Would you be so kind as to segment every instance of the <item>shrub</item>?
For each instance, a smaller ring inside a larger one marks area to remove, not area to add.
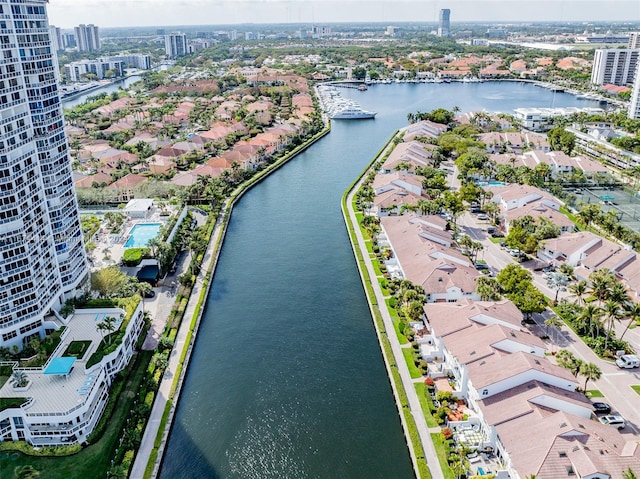
[[[452,437],[453,433],[451,429],[448,427],[446,427],[442,429],[441,433],[444,439],[446,440]]]
[[[124,253],[122,257],[122,261],[123,265],[128,266],[137,266],[141,261],[147,250],[146,248],[129,248],[124,251]]]
[[[427,387],[430,387],[428,388],[434,387],[435,384],[433,378],[431,377],[427,377],[424,382]]]

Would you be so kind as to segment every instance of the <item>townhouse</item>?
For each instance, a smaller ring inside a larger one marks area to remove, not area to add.
[[[390,249],[392,256],[386,263],[389,272],[398,277],[405,278],[425,289],[428,302],[455,302],[465,298],[475,300],[480,299],[476,291],[476,281],[481,274],[476,270],[469,259],[450,247],[453,241],[450,232],[443,228],[436,218],[430,217],[426,219],[412,215],[390,216],[381,218],[381,232],[379,236],[379,244]]]
[[[578,385],[575,376],[546,359],[544,342],[521,327],[521,314],[510,301],[492,302],[476,302],[461,300],[454,304],[428,304],[424,306],[426,332],[418,338],[423,357],[431,362],[430,374],[439,390],[449,390],[464,402],[464,416],[451,416],[447,425],[454,430],[457,440],[476,450],[494,454],[497,460],[497,477],[523,478],[530,473],[545,479],[556,479],[565,475],[586,478],[621,478],[625,467],[639,463],[640,449],[634,441],[627,442],[615,429],[591,420],[592,404],[584,395],[576,391]]]

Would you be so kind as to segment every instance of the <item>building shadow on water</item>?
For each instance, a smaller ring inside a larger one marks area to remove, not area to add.
[[[219,479],[222,477],[216,470],[213,465],[209,463],[200,446],[193,441],[179,422],[174,422],[171,429],[168,444],[166,445],[160,468],[160,472],[158,476],[161,479]]]

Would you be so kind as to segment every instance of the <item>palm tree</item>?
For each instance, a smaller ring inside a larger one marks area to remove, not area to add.
[[[626,315],[629,320],[623,332],[620,337],[620,340],[622,340],[627,331],[632,324],[637,323],[640,319],[640,304],[636,303],[629,303],[625,309]]]
[[[636,473],[630,468],[632,467],[628,467],[628,468],[623,474],[623,479],[638,479],[638,477]]]
[[[586,294],[587,296],[588,288],[588,284],[585,280],[581,280],[576,283],[569,286],[568,289],[572,294],[571,297],[575,298],[574,303],[580,306],[584,306],[586,304],[585,299]]]
[[[556,360],[559,366],[568,369],[576,378],[583,367],[584,361],[578,358],[571,352],[568,350],[564,349],[560,350],[556,356]]]
[[[591,334],[592,338],[596,338],[596,333],[599,329],[600,321],[603,313],[601,308],[593,304],[587,304],[580,313],[576,319],[583,329]]]
[[[478,278],[476,286],[476,291],[482,301],[497,301],[501,299],[500,286],[496,279],[486,276],[482,276]]]
[[[585,393],[587,389],[587,385],[589,381],[595,381],[599,380],[602,375],[602,371],[596,364],[583,362],[580,367],[580,374],[585,377],[584,389]]]
[[[604,268],[589,274],[589,283],[590,295],[602,305],[609,299],[610,293],[614,285],[617,281],[615,277],[611,271],[605,268]]]
[[[29,382],[28,376],[25,372],[20,370],[15,370],[12,375],[10,381],[14,388],[22,388],[26,387]]]
[[[607,349],[608,340],[614,328],[616,322],[621,320],[620,319],[624,316],[620,305],[618,302],[612,300],[608,300],[605,304],[603,308],[604,316],[604,320],[606,327],[606,333],[605,338],[604,351],[608,350]]]

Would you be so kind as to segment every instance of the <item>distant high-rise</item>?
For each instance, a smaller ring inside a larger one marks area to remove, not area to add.
[[[62,37],[61,29],[50,24],[49,30],[52,47],[55,51],[59,51],[64,49]]]
[[[447,37],[451,36],[450,27],[450,9],[441,9],[439,16],[438,37]]]
[[[178,32],[173,32],[165,36],[165,47],[166,55],[170,58],[175,58],[187,55],[188,53],[187,39],[186,34]]]
[[[640,50],[634,49],[596,49],[594,55],[591,79],[591,83],[595,85],[603,85],[607,84],[620,85],[630,85],[633,83]]]
[[[63,49],[66,48],[73,48],[76,46],[76,42],[75,35],[72,33],[62,33],[61,38],[62,36],[62,45]]]
[[[0,347],[23,346],[30,337],[43,337],[47,329],[59,329],[59,323],[51,310],[57,310],[83,285],[88,276],[88,270],[73,183],[68,147],[56,77],[57,63],[52,48],[45,6],[48,0],[4,0],[0,6],[3,27],[0,33],[5,58],[0,65],[0,116],[3,125],[0,145]]]
[[[636,67],[636,71],[630,99],[630,103],[628,109],[628,118],[633,119],[640,119],[640,62]]]
[[[631,32],[629,34],[628,47],[626,48],[633,49],[640,49],[640,32]]]
[[[100,51],[99,28],[92,24],[86,25],[82,24],[74,28],[75,35],[78,51],[84,52]]]

